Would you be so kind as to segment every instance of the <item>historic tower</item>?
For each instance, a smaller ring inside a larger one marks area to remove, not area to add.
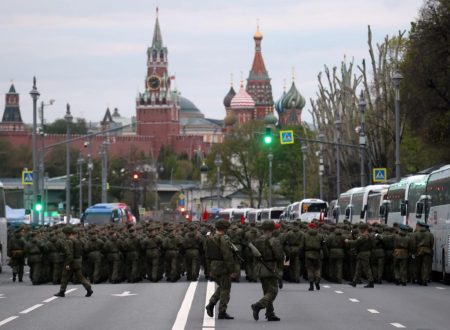
[[[5,108],[1,124],[0,125],[0,130],[5,131],[24,131],[25,128],[22,120],[20,111],[19,102],[19,94],[17,93],[13,84],[11,84],[10,91],[6,93],[5,102]]]
[[[171,78],[168,72],[168,52],[167,47],[164,47],[158,18],[158,9],[156,9],[156,19],[153,37],[152,44],[147,51],[147,72],[145,80],[145,93],[138,93],[136,100],[136,121],[137,119],[136,131],[137,135],[155,136],[156,141],[156,145],[168,144],[172,137],[179,135],[179,107],[177,97],[171,90],[170,86],[171,82]]]
[[[273,102],[272,89],[269,76],[265,66],[261,50],[261,42],[263,38],[262,34],[259,29],[259,25],[258,24],[256,33],[254,34],[255,46],[255,53],[251,70],[248,77],[246,89],[255,102],[255,108],[254,119],[264,119],[266,115],[273,112]]]

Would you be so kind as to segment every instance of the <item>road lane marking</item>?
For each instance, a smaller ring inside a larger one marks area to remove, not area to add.
[[[335,291],[335,293],[339,294],[343,294],[343,291]]]
[[[26,314],[34,310],[43,306],[43,304],[37,304],[27,309],[20,312],[22,314]]]
[[[206,330],[209,328],[214,329],[215,327],[215,317],[209,317],[206,312],[206,308],[204,311],[203,322],[203,329]],[[215,290],[215,282],[211,281],[208,281],[207,284],[206,295],[205,302],[209,304],[209,298],[214,294]]]
[[[436,287],[436,289],[441,290],[445,290],[445,288],[443,287]]]
[[[17,318],[19,317],[17,316],[12,316],[8,318],[1,321],[0,322],[0,327],[12,321]]]
[[[407,328],[405,326],[399,323],[390,323],[391,325],[397,328]]]
[[[67,290],[65,293],[67,294],[77,290],[77,288],[72,288],[74,289]]]
[[[354,298],[350,298],[348,299],[352,302],[359,302],[359,300]]]
[[[194,281],[196,282],[191,282],[186,293],[174,324],[172,328],[172,330],[180,330],[185,329],[186,324],[190,309],[192,305],[193,300],[198,283],[198,281]]]
[[[324,288],[330,288],[330,286],[328,285],[323,285]]]
[[[379,311],[378,311],[374,309],[367,309],[370,313],[375,314],[379,314]]]
[[[56,299],[57,299],[59,298],[55,296],[50,298],[49,298],[41,302],[47,303],[52,301]]]
[[[131,291],[124,291],[123,293],[119,294],[111,294],[112,296],[123,297],[134,296],[138,294],[133,294],[129,292]]]
[[[5,294],[0,294],[0,299],[7,298],[3,295]]]

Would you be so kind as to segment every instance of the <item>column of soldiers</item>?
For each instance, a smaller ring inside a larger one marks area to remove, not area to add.
[[[409,282],[427,285],[430,279],[433,248],[433,237],[426,224],[419,222],[416,229],[403,225],[391,227],[377,224],[372,225],[343,223],[337,224],[324,224],[314,221],[309,224],[300,222],[284,223],[273,232],[273,237],[283,249],[284,260],[277,263],[277,268],[283,280],[295,283],[305,279],[309,282],[311,291],[319,290],[321,277],[340,284],[345,280],[356,286],[362,278],[368,280],[368,288],[384,281],[394,282],[399,285],[405,285]],[[197,281],[202,267],[207,278],[210,273],[205,255],[207,238],[215,232],[214,226],[207,223],[171,223],[145,222],[133,226],[125,225],[114,225],[83,227],[76,226],[76,236],[82,245],[82,273],[93,283],[109,282],[114,283],[126,282],[133,283],[146,279],[153,282],[164,280],[174,282],[185,276],[188,281]],[[21,227],[9,233],[8,251],[9,263],[13,270],[13,281],[23,281],[25,262],[30,268],[29,276],[33,285],[48,283],[60,284],[62,275],[64,235],[60,226],[34,229]],[[245,271],[245,279],[250,282],[257,282],[258,261],[249,247],[249,243],[255,244],[263,234],[262,228],[256,224],[231,224],[226,233],[235,248],[235,264],[233,273],[238,274],[232,281],[239,281],[241,270]],[[283,287],[280,279],[278,287]]]

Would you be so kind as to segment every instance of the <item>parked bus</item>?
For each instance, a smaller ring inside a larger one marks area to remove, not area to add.
[[[261,214],[262,210],[260,209],[252,209],[254,210],[250,210],[247,215],[248,221],[250,223],[256,223],[256,224],[261,222]]]
[[[283,207],[273,207],[271,208],[266,208],[261,210],[261,221],[268,220],[272,220],[276,223],[280,222],[280,218],[283,213],[285,210],[285,208]]]
[[[0,274],[2,271],[2,266],[5,265],[7,256],[7,230],[6,207],[5,197],[3,185],[0,181]]]
[[[353,211],[352,202],[352,198],[353,194],[365,188],[355,187],[341,194],[340,195],[333,211],[333,217],[338,220],[336,221],[338,222],[342,222],[345,220],[351,220]]]
[[[425,183],[429,175],[421,174],[404,178],[399,182],[390,185],[387,193],[387,197],[386,201],[387,205],[387,223],[390,227],[395,223],[404,224],[408,224],[409,220],[409,212],[407,211],[407,207],[410,203],[408,199],[410,196],[410,188],[413,183]],[[411,196],[416,202],[418,197],[415,197],[416,189],[411,192]]]
[[[328,203],[320,199],[304,199],[299,202],[291,203],[287,208],[287,212],[289,212],[287,216],[288,221],[294,221],[298,220],[306,222],[311,222],[313,219],[324,220],[328,210]]]
[[[361,221],[367,222],[368,206],[368,201],[369,195],[381,192],[384,189],[386,189],[390,186],[386,185],[369,185],[358,190],[353,193],[351,199],[351,215],[349,219],[351,223],[357,223]],[[378,213],[380,208],[379,209],[380,204],[376,208]],[[370,210],[372,216],[373,210]],[[371,219],[372,223],[374,221]]]
[[[233,222],[237,222],[242,224],[248,222],[248,213],[252,210],[254,209],[250,208],[236,208],[235,210],[234,208],[233,218]]]
[[[388,189],[387,187],[377,191],[370,192],[367,198],[367,207],[365,211],[365,221],[370,224],[381,223],[385,224],[387,221],[387,216],[386,218],[387,213],[385,210],[385,202]]]
[[[430,231],[434,236],[434,250],[432,268],[433,271],[442,274],[442,279],[447,281],[450,277],[450,256],[449,252],[450,242],[450,164],[430,173],[426,186],[425,194],[420,197],[416,207],[416,217],[425,219],[426,223],[430,225]]]

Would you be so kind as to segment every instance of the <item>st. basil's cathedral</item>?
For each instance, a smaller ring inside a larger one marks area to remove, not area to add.
[[[231,127],[240,125],[253,120],[263,120],[267,123],[276,124],[280,126],[300,124],[302,110],[305,105],[305,100],[293,82],[289,90],[284,92],[278,101],[274,102],[270,77],[264,63],[261,44],[263,37],[258,26],[254,35],[255,51],[252,65],[245,88],[242,79],[238,92],[231,86],[223,101],[226,114],[224,120],[207,119],[191,101],[183,97],[172,85],[173,76],[169,74],[168,48],[164,45],[157,11],[151,46],[147,50],[147,65],[144,91],[136,96],[136,115],[133,119],[122,118],[116,108],[112,116],[108,107],[102,120],[96,125],[90,127],[91,131],[98,131],[134,122],[135,129],[125,128],[109,135],[109,153],[115,155],[126,155],[132,146],[138,151],[150,153],[156,157],[163,145],[171,147],[177,153],[186,153],[190,159],[196,153],[206,154],[214,143],[221,143]],[[8,139],[12,145],[31,145],[32,132],[22,121],[19,104],[19,95],[12,84],[5,98],[5,108],[0,127],[0,137]],[[96,155],[106,137],[99,135],[91,139],[93,155]],[[49,134],[44,136],[46,145],[65,140],[67,136],[60,134]],[[82,153],[86,153],[82,139],[71,144]],[[274,117],[274,108],[279,118]]]

